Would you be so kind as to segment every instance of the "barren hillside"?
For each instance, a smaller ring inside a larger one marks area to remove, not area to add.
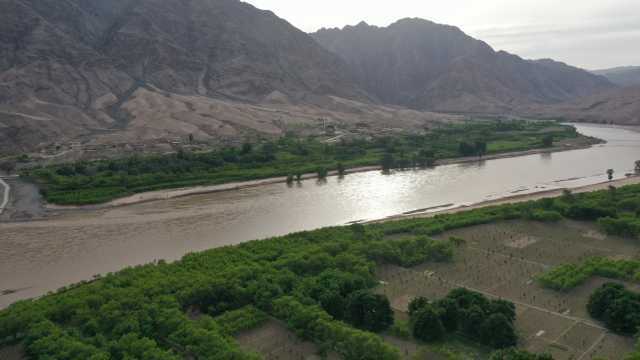
[[[370,26],[365,23],[340,29],[323,29],[311,35],[329,50],[341,56],[350,66],[364,88],[385,102],[436,111],[501,113],[517,111],[533,104],[544,104],[557,103],[613,88],[612,84],[606,79],[583,70],[550,60],[529,61],[502,51],[496,52],[488,45],[467,35],[457,28],[420,19],[403,19],[385,28]]]
[[[130,101],[136,92],[157,90],[184,96],[201,96],[239,103],[259,103],[281,93],[293,103],[325,95],[337,96],[369,102],[369,97],[352,82],[347,68],[341,60],[318,45],[312,38],[271,13],[235,0],[111,0],[105,1],[7,0],[0,3],[0,147],[6,151],[28,150],[55,140],[75,139],[79,137],[129,129],[132,120],[151,122],[155,119],[136,119],[146,113],[132,113]],[[211,136],[226,135],[220,132],[191,124]],[[179,121],[188,121],[198,114],[190,113]],[[155,127],[154,132],[163,132],[163,128]]]
[[[553,118],[554,117],[574,121],[591,122],[613,124],[640,125],[640,87],[627,87],[603,92],[598,94],[557,105],[541,108],[535,108],[530,111],[530,115]]]

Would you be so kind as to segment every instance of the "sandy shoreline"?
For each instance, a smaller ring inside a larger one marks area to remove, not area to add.
[[[194,195],[199,195],[220,192],[238,190],[281,183],[285,183],[287,179],[286,177],[271,178],[206,186],[200,186],[184,188],[162,190],[140,193],[117,199],[103,204],[93,205],[72,206],[60,205],[45,203],[44,207],[49,210],[94,210],[105,209],[161,200],[165,200],[170,199]],[[585,149],[600,143],[599,141],[588,145],[576,145],[543,149],[538,149],[489,155],[482,158],[474,157],[447,159],[440,160],[436,162],[436,166],[470,163],[489,160],[518,157],[546,153],[554,153],[566,151]],[[382,170],[381,166],[366,166],[355,168],[347,169],[345,173],[350,174]],[[317,174],[312,173],[302,175],[302,180],[317,179]],[[337,171],[331,171],[328,176],[338,176]]]
[[[442,214],[448,214],[461,212],[485,207],[494,206],[510,203],[518,203],[543,199],[544,198],[552,198],[561,196],[566,188],[556,189],[518,195],[509,196],[497,199],[484,201],[468,206],[461,206],[449,209],[427,213],[411,214],[402,214],[394,215],[381,219],[374,220],[366,222],[365,224],[386,222],[396,220],[426,218]],[[608,189],[611,186],[619,187],[629,185],[640,184],[640,176],[636,175],[621,179],[583,186],[569,189],[574,193],[582,193]]]

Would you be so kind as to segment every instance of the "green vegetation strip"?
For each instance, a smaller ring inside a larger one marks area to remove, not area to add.
[[[594,276],[599,276],[611,279],[634,281],[640,281],[640,261],[636,260],[617,260],[600,257],[592,257],[579,264],[567,264],[561,265],[539,276],[538,281],[545,287],[561,291],[567,291],[581,285]]]
[[[226,312],[214,318],[215,322],[220,325],[222,332],[228,335],[236,335],[244,331],[256,328],[266,323],[269,318],[267,314],[251,305],[239,309]]]
[[[327,144],[313,138],[302,139],[291,136],[285,136],[276,141],[265,141],[255,144],[246,144],[239,148],[230,147],[216,151],[196,153],[181,151],[175,154],[138,157],[124,159],[74,163],[27,170],[22,175],[34,179],[48,202],[66,205],[96,204],[137,193],[165,189],[205,185],[211,185],[276,177],[288,177],[290,182],[304,173],[317,173],[322,177],[326,176],[328,170],[340,170],[364,166],[381,165],[384,169],[428,167],[433,165],[436,160],[552,147],[554,142],[582,137],[572,127],[558,125],[552,122],[498,121],[478,121],[454,125],[446,125],[424,134],[401,134],[370,139],[358,138]]]
[[[553,221],[564,217],[572,219],[587,221],[595,221],[603,232],[609,235],[621,236],[638,239],[640,235],[640,197],[637,190],[639,186],[635,185],[618,189],[613,187],[606,191],[583,194],[577,196],[567,192],[559,199],[546,199],[539,201],[543,209],[532,209],[529,217],[536,220]],[[578,264],[567,264],[561,265],[539,276],[537,280],[545,287],[561,291],[565,291],[575,288],[595,276],[621,280],[640,281],[640,260],[611,259],[600,257],[592,257]]]
[[[190,254],[173,263],[160,262],[123,270],[88,283],[74,285],[36,300],[21,301],[0,312],[0,345],[21,344],[32,359],[92,360],[113,359],[255,359],[257,355],[240,348],[232,334],[260,325],[265,313],[282,321],[302,339],[315,342],[324,353],[335,352],[348,360],[400,359],[398,351],[373,332],[384,331],[391,327],[387,297],[370,292],[378,283],[374,275],[377,266],[387,263],[406,266],[432,261],[449,261],[461,242],[455,238],[445,241],[432,240],[428,236],[463,227],[512,219],[531,219],[542,211],[565,217],[598,220],[601,216],[613,218],[638,216],[620,205],[630,199],[639,199],[640,185],[609,191],[575,195],[567,194],[561,198],[484,208],[460,213],[377,224],[327,228]],[[481,314],[494,320],[485,327],[504,328],[505,320],[477,306],[469,309],[478,320]],[[403,234],[403,241],[387,240],[392,234]],[[497,344],[488,339],[478,338],[489,344]]]

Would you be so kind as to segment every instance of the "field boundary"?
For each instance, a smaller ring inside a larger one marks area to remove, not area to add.
[[[579,360],[583,359],[586,356],[602,342],[605,338],[607,334],[606,332],[602,334],[601,334],[599,338],[591,345],[591,347],[586,350],[578,359]]]
[[[563,318],[567,320],[573,321],[578,323],[582,323],[600,330],[608,332],[608,329],[586,319],[578,317],[567,315],[547,309],[534,305],[526,303],[516,300],[506,298],[502,298],[493,294],[489,292],[474,288],[463,283],[452,281],[445,279],[441,279],[443,283],[447,284],[453,288],[462,288],[479,293],[492,299],[505,299],[523,307],[533,309],[545,313]],[[415,274],[420,275],[420,272],[413,270],[408,269]]]

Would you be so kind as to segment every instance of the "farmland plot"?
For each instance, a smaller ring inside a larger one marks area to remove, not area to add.
[[[482,293],[490,297],[506,299],[515,303],[517,314],[516,327],[520,337],[520,346],[532,352],[545,352],[553,355],[555,359],[589,359],[598,357],[616,360],[633,349],[634,340],[611,333],[587,314],[586,305],[592,292],[610,279],[594,278],[568,292],[559,292],[542,288],[534,278],[557,265],[578,262],[592,256],[623,258],[635,256],[640,248],[631,240],[601,234],[594,225],[570,221],[551,224],[523,221],[508,221],[492,224],[469,227],[444,233],[438,238],[446,239],[453,236],[465,240],[466,244],[456,250],[455,260],[449,263],[425,264],[408,269],[390,265],[381,266],[376,273],[382,284],[377,290],[387,295],[396,311],[407,311],[409,302],[415,297],[422,296],[432,299],[444,297],[453,288],[464,287]],[[634,284],[624,283],[630,288],[640,291],[640,287]]]

